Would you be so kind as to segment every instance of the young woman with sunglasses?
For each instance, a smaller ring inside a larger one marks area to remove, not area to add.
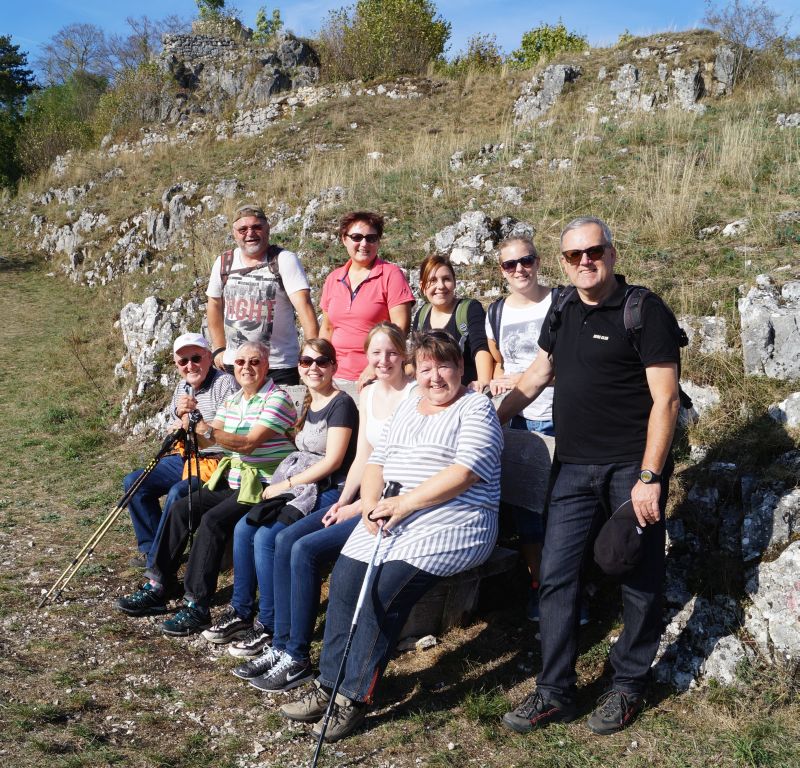
[[[349,471],[339,500],[327,509],[322,508],[280,532],[275,543],[274,581],[275,585],[275,631],[271,649],[232,671],[236,676],[250,680],[255,687],[267,691],[290,690],[309,678],[311,673],[310,650],[319,604],[323,569],[335,561],[362,514],[359,496],[361,480],[369,458],[395,408],[409,396],[415,385],[414,379],[405,373],[406,352],[404,333],[392,323],[385,322],[374,327],[366,337],[365,352],[377,378],[363,390],[361,399],[357,454]]]
[[[357,382],[367,363],[364,351],[364,340],[372,327],[381,322],[392,321],[406,334],[409,329],[414,297],[403,273],[396,265],[384,261],[378,257],[378,249],[383,232],[384,220],[380,214],[367,211],[355,211],[345,214],[341,219],[338,232],[349,258],[346,264],[330,273],[325,281],[320,302],[322,313],[320,336],[331,341],[337,352],[339,364],[336,380],[353,392],[355,386],[347,382]]]
[[[261,499],[274,504],[264,504],[239,521],[234,531],[234,585],[230,607],[203,636],[211,642],[220,644],[239,639],[230,649],[233,656],[258,654],[273,634],[275,610],[273,576],[275,538],[279,532],[321,506],[328,507],[339,497],[338,488],[355,456],[358,430],[358,410],[351,397],[337,388],[333,382],[337,366],[335,350],[326,339],[312,339],[304,342],[298,363],[301,378],[308,391],[305,408],[297,424],[294,439],[297,450],[284,459],[276,470],[271,484],[264,489]],[[253,619],[256,585],[259,593],[256,620]]]

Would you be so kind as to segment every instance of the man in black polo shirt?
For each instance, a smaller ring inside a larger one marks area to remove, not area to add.
[[[672,466],[670,450],[679,407],[678,367],[679,350],[668,311],[657,297],[651,295],[642,302],[642,326],[638,353],[627,337],[623,315],[626,286],[624,278],[613,273],[617,256],[607,224],[593,217],[581,217],[568,224],[561,235],[562,256],[568,277],[577,290],[563,308],[558,324],[544,323],[539,340],[540,353],[498,410],[503,423],[533,400],[555,378],[554,416],[558,467],[550,500],[541,572],[540,596],[542,664],[536,690],[502,720],[506,726],[521,733],[551,722],[565,722],[575,718],[577,640],[581,585],[581,565],[602,523],[629,498],[642,530],[644,554],[639,564],[622,578],[624,629],[609,656],[614,672],[611,690],[602,696],[587,723],[592,732],[603,734],[617,732],[631,723],[642,707],[645,687],[661,634],[666,497]]]

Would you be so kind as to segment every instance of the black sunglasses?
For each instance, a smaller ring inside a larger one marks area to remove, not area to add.
[[[199,364],[203,360],[203,356],[199,354],[195,354],[187,358],[181,357],[176,360],[176,364],[180,367],[184,367],[190,363]]]
[[[310,368],[312,364],[316,363],[319,368],[328,368],[333,362],[332,358],[322,355],[315,358],[304,356],[299,357],[298,362],[299,367],[304,368]]]
[[[608,244],[604,243],[584,249],[575,249],[562,252],[562,256],[570,265],[574,266],[580,263],[585,253],[592,261],[602,260]]]
[[[242,358],[234,360],[234,365],[241,368],[247,365],[251,366],[255,368],[262,364],[262,358],[250,358],[248,359]]]
[[[526,268],[531,267],[535,262],[537,258],[535,254],[529,254],[521,258],[503,261],[500,265],[503,270],[510,273],[516,271],[517,265],[521,265]]]
[[[354,234],[347,233],[346,236],[356,243],[360,243],[362,240],[366,240],[370,244],[376,243],[380,239],[380,235],[373,233],[369,234],[353,233]]]

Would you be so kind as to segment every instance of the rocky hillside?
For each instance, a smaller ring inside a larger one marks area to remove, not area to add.
[[[214,256],[230,245],[229,214],[240,199],[254,199],[269,211],[274,239],[300,252],[315,287],[344,255],[333,233],[338,215],[355,206],[379,209],[388,216],[383,255],[413,271],[426,251],[446,252],[459,267],[460,292],[488,301],[502,290],[492,254],[498,241],[512,232],[534,233],[543,255],[544,279],[562,283],[556,256],[559,229],[573,216],[590,212],[608,219],[616,233],[620,271],[666,296],[693,339],[684,361],[684,386],[694,399],[697,412],[683,415],[687,424],[669,528],[669,622],[657,668],[658,678],[685,689],[707,676],[732,684],[738,663],[757,654],[770,663],[793,666],[800,653],[800,596],[796,579],[800,549],[800,493],[797,489],[800,381],[800,122],[798,81],[782,73],[755,89],[732,89],[733,52],[712,33],[700,32],[663,34],[563,58],[535,72],[506,71],[446,79],[319,85],[314,55],[302,42],[286,37],[277,50],[254,57],[239,43],[198,36],[168,37],[159,63],[174,79],[152,114],[153,123],[135,136],[107,136],[98,150],[61,157],[45,177],[28,182],[3,211],[3,226],[17,245],[47,262],[54,280],[69,280],[114,304],[117,323],[96,329],[118,351],[107,372],[121,381],[119,431],[136,433],[158,425],[151,415],[172,385],[165,362],[173,336],[202,326],[206,277]]]

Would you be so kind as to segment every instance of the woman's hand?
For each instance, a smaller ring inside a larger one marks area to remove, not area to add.
[[[413,511],[404,495],[380,499],[378,503],[366,520],[374,527],[370,529],[374,536],[378,530],[378,523],[383,520],[383,530],[385,536]]]
[[[337,501],[330,507],[321,520],[323,526],[327,527],[351,518],[361,513],[361,505],[360,500],[348,504],[342,504]]]
[[[467,386],[468,389],[476,392],[480,394],[484,393],[485,389],[490,385],[490,381],[483,381],[475,380],[477,381],[470,382]]]
[[[262,493],[262,499],[267,500],[288,492],[290,489],[289,483],[285,481],[280,483],[268,485]]]

